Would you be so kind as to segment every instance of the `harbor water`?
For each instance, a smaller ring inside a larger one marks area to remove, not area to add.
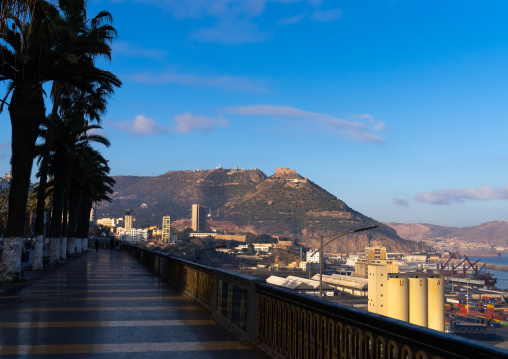
[[[480,263],[488,263],[508,266],[508,253],[501,253],[499,257],[468,257],[473,262],[479,259],[481,259]],[[508,290],[508,271],[503,271],[488,269],[483,269],[482,272],[486,270],[492,273],[497,279],[497,283],[496,285],[498,289]]]

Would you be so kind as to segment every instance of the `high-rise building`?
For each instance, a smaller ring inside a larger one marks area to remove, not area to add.
[[[169,244],[170,242],[171,234],[170,230],[171,226],[171,221],[170,216],[165,216],[163,217],[162,228],[162,242],[166,244]]]
[[[194,232],[201,232],[206,231],[206,215],[207,215],[206,211],[207,207],[197,204],[193,204],[192,207],[192,228]]]
[[[390,266],[388,268],[388,273],[398,272],[398,266],[396,260],[388,260],[386,254],[386,247],[372,246],[374,247],[365,247],[365,258],[358,258],[355,264],[355,276],[366,278],[368,277],[368,266],[372,264],[382,265],[386,264]]]
[[[132,227],[133,219],[133,218],[131,209],[126,211],[125,220],[125,224],[124,228],[127,233]]]

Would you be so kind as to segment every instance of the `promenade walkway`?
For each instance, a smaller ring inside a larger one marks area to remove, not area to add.
[[[240,342],[210,318],[209,313],[177,291],[170,285],[158,279],[127,253],[99,250],[99,252],[91,251],[51,272],[14,294],[0,297],[0,358],[106,358],[110,359],[123,358],[229,358],[256,359],[267,358],[264,354],[253,350]]]

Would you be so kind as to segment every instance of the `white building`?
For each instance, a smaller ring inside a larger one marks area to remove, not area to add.
[[[320,263],[320,255],[319,250],[311,250],[306,253],[306,260],[307,262],[316,263]]]
[[[144,229],[139,229],[131,228],[130,230],[126,231],[118,231],[119,239],[121,239],[123,243],[124,242],[132,244],[137,244],[140,242],[145,242],[146,244],[148,237],[148,230]]]
[[[253,245],[255,253],[256,252],[263,252],[268,253],[270,250],[272,246],[271,244],[260,244],[254,243]]]
[[[110,227],[115,227],[117,223],[116,219],[112,218],[100,218],[102,219],[98,219],[96,222],[97,225],[102,225]]]

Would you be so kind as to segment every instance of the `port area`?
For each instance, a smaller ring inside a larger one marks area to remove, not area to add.
[[[473,288],[469,286],[455,283],[454,285],[448,283],[445,288],[445,331],[457,335],[470,339],[483,342],[503,348],[508,350],[508,304],[506,300],[507,294],[503,292],[491,291],[480,288]]]

